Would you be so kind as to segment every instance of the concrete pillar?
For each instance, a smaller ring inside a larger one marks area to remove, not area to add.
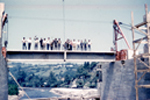
[[[0,22],[0,100],[8,100],[8,76],[7,63],[5,58],[3,57],[2,52],[2,20]],[[0,19],[2,19],[2,12],[4,11],[4,3],[0,3]]]

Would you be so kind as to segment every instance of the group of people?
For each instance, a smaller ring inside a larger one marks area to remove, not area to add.
[[[92,45],[90,38],[87,42],[86,38],[83,42],[83,40],[77,40],[77,42],[74,38],[73,40],[67,39],[64,44],[64,49],[69,50],[86,50],[84,51],[89,50],[91,50],[91,43]]]
[[[61,49],[61,45],[62,43],[60,38],[56,39],[58,38],[56,38],[52,40],[51,41],[50,37],[46,38],[40,38],[39,40],[39,38],[35,36],[34,39],[34,49],[37,50],[38,50],[40,44],[40,49],[43,50],[59,50]],[[63,45],[62,45],[65,51],[66,50],[91,50],[91,44],[92,44],[90,40],[87,41],[86,38],[83,42],[83,40],[80,40],[76,41],[75,39],[71,40],[72,39],[67,39]],[[32,39],[30,36],[29,39],[27,39],[24,37],[23,36],[22,43],[22,49],[24,50],[28,50],[26,49],[30,50],[31,48],[32,43]]]

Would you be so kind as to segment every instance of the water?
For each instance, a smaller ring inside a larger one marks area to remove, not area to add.
[[[31,99],[42,98],[47,98],[56,97],[60,97],[60,96],[55,94],[51,92],[48,92],[53,88],[25,88],[24,90],[28,95]],[[20,100],[27,99],[29,98],[24,94],[23,98],[22,96]]]

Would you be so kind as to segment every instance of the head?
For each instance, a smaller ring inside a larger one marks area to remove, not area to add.
[[[25,37],[22,38],[25,39]]]

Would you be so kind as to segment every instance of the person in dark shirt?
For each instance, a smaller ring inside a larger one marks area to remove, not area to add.
[[[84,44],[82,40],[81,39],[80,46],[81,50],[83,50],[83,46]]]
[[[84,45],[84,49],[87,50],[87,42],[85,38]]]
[[[40,41],[40,45],[42,51],[43,49],[43,39],[41,38]]]
[[[56,37],[54,41],[55,48],[57,51],[57,48],[58,42]]]

